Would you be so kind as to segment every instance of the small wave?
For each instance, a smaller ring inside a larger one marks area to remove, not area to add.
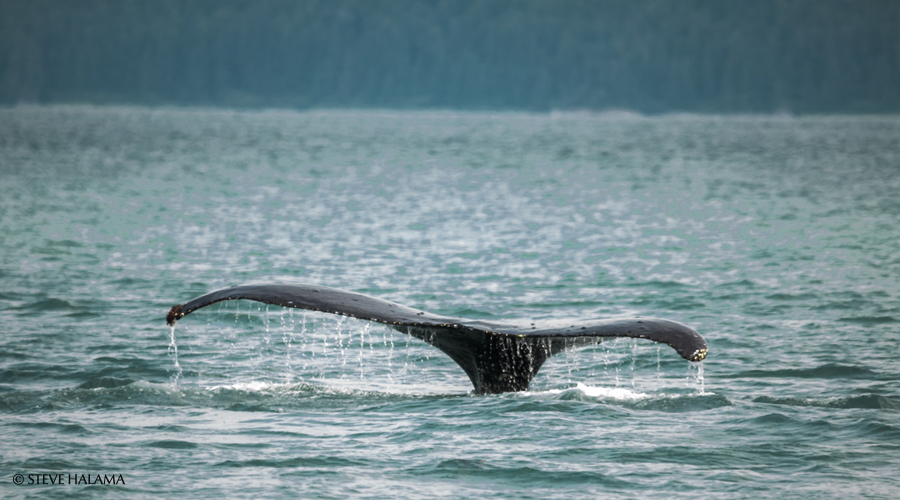
[[[67,300],[55,297],[51,297],[33,301],[11,308],[17,311],[23,316],[38,316],[50,313],[66,313],[65,316],[76,319],[93,318],[100,317],[99,308],[102,304],[94,303],[89,303],[82,301],[71,302]]]
[[[80,319],[85,319],[98,318],[102,316],[101,314],[95,312],[87,311],[81,310],[83,311],[77,311],[64,315],[69,318]]]
[[[47,379],[69,379],[75,377],[75,374],[67,367],[45,363],[35,362],[29,362],[13,364],[6,369],[0,371],[0,383],[20,383],[28,381]]]
[[[855,310],[862,309],[872,304],[867,300],[855,299],[857,300],[830,301],[814,306],[810,309],[817,311]]]
[[[24,300],[26,297],[25,295],[12,292],[4,291],[6,292],[0,292],[0,300],[9,301],[11,302]],[[5,277],[4,272],[0,268],[0,278]]]
[[[728,375],[721,375],[720,378],[823,378],[827,379],[832,378],[856,378],[869,377],[875,374],[871,369],[859,366],[834,364],[827,364],[811,368],[768,370],[750,370]]]
[[[0,360],[13,360],[17,361],[30,360],[38,357],[26,352],[18,352],[2,351],[0,354]]]
[[[82,243],[72,240],[55,240],[57,241],[51,241],[47,242],[48,246],[68,248],[78,248],[83,247]]]
[[[134,383],[135,380],[127,378],[105,377],[98,377],[85,382],[77,387],[83,389],[114,388],[128,385]]]
[[[118,405],[183,406],[190,404],[186,395],[167,384],[157,384],[140,381],[114,387],[74,388],[31,391],[16,391],[5,395],[0,401],[0,409],[12,413],[31,413],[52,411],[70,408],[107,408]]]
[[[142,446],[147,447],[163,449],[194,449],[200,447],[195,443],[186,441],[174,440],[163,440],[159,441],[154,441],[147,443]]]
[[[753,418],[752,421],[755,424],[781,424],[792,423],[796,420],[784,414],[778,413],[771,413],[769,414],[763,415]]]
[[[74,305],[65,300],[56,298],[48,298],[26,304],[20,307],[21,310],[32,311],[36,312],[41,311],[50,311],[73,310],[77,308]]]
[[[436,463],[415,467],[412,472],[419,475],[446,477],[480,477],[492,479],[506,479],[516,481],[526,480],[532,485],[541,483],[550,485],[559,484],[571,485],[576,484],[603,484],[608,486],[623,487],[631,486],[628,482],[608,476],[594,470],[547,470],[540,468],[528,466],[502,466],[484,460],[460,458],[442,460]]]
[[[851,317],[839,318],[838,321],[841,322],[855,324],[868,327],[886,324],[896,323],[899,321],[895,318],[890,316],[863,316],[859,317]]]
[[[758,286],[755,283],[747,279],[743,279],[741,280],[732,282],[728,282],[717,285],[713,288],[723,289],[740,288],[754,289]]]
[[[170,366],[162,366],[152,360],[136,358],[103,356],[94,359],[90,366],[73,374],[74,377],[88,382],[106,377],[110,378],[151,381],[156,380],[165,380],[169,378]]]
[[[799,293],[795,294],[787,293],[776,293],[765,296],[765,298],[770,300],[781,301],[786,301],[809,300],[816,299],[819,297],[813,293]]]
[[[265,459],[239,460],[229,460],[217,463],[216,466],[223,467],[233,467],[238,468],[253,467],[289,468],[289,469],[305,467],[322,468],[359,466],[369,465],[366,461],[350,460],[339,457],[297,457],[283,460]]]
[[[713,410],[719,408],[732,406],[732,402],[727,397],[715,393],[703,392],[698,393],[675,395],[666,395],[649,398],[632,403],[627,406],[633,409],[640,410],[646,410],[670,413],[682,413]]]
[[[118,285],[139,285],[144,286],[149,284],[153,284],[153,282],[145,279],[132,277],[123,277],[115,279],[107,281],[109,284]]]
[[[78,466],[74,463],[62,459],[39,457],[30,458],[21,463],[21,470],[38,470],[57,471],[78,470]]]
[[[603,403],[609,403],[631,409],[670,412],[680,412],[703,411],[731,405],[731,401],[721,395],[706,392],[683,394],[650,394],[625,388],[594,387],[578,383],[575,387],[566,389],[553,389],[534,393],[535,395],[550,394],[561,400],[566,401],[576,400]]]
[[[658,289],[672,289],[687,288],[691,286],[689,284],[673,281],[652,280],[650,281],[643,281],[624,284],[624,286],[642,288],[644,287]]]
[[[900,401],[876,394],[866,394],[864,395],[848,397],[814,398],[780,398],[765,396],[757,397],[752,401],[759,403],[793,406],[806,407],[841,408],[846,409],[883,409],[896,410],[900,409]]]
[[[81,425],[77,424],[70,424],[50,422],[13,422],[8,425],[15,427],[33,429],[39,429],[45,431],[55,431],[63,434],[78,435],[89,435],[94,433]]]

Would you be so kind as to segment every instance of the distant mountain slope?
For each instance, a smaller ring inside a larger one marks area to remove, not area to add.
[[[427,0],[0,0],[0,103],[33,102],[80,102],[238,106],[443,108],[548,110],[625,108],[640,111],[853,113],[900,112],[900,2],[893,0],[757,0],[740,2],[715,0]]]

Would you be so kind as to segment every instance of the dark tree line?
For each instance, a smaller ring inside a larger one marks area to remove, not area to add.
[[[627,108],[647,112],[684,111],[715,112],[900,112],[900,0],[166,0],[0,0],[0,103],[33,102],[76,102],[244,106],[514,109],[542,110]]]

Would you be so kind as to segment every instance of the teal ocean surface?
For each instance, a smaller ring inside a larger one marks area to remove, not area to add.
[[[0,110],[0,496],[7,498],[779,498],[900,498],[900,119],[893,117],[683,116],[644,117],[630,114],[502,114],[351,111],[295,112],[25,106]],[[251,282],[299,282],[348,289],[440,314],[503,321],[589,320],[628,314],[670,318],[696,328],[709,342],[709,357],[700,364],[690,364],[665,345],[622,339],[552,357],[527,392],[475,396],[463,371],[440,351],[376,323],[243,301],[216,304],[167,327],[163,318],[171,306],[222,287]],[[70,484],[70,475],[122,475],[119,484]]]

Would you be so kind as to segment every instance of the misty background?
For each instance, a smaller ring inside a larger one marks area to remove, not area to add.
[[[766,0],[744,1],[698,0],[487,0],[483,1],[343,0],[0,0],[0,103],[116,103],[242,107],[515,109],[520,110],[629,109],[647,113],[688,111],[697,112],[871,113],[900,111],[900,2],[891,0]]]

